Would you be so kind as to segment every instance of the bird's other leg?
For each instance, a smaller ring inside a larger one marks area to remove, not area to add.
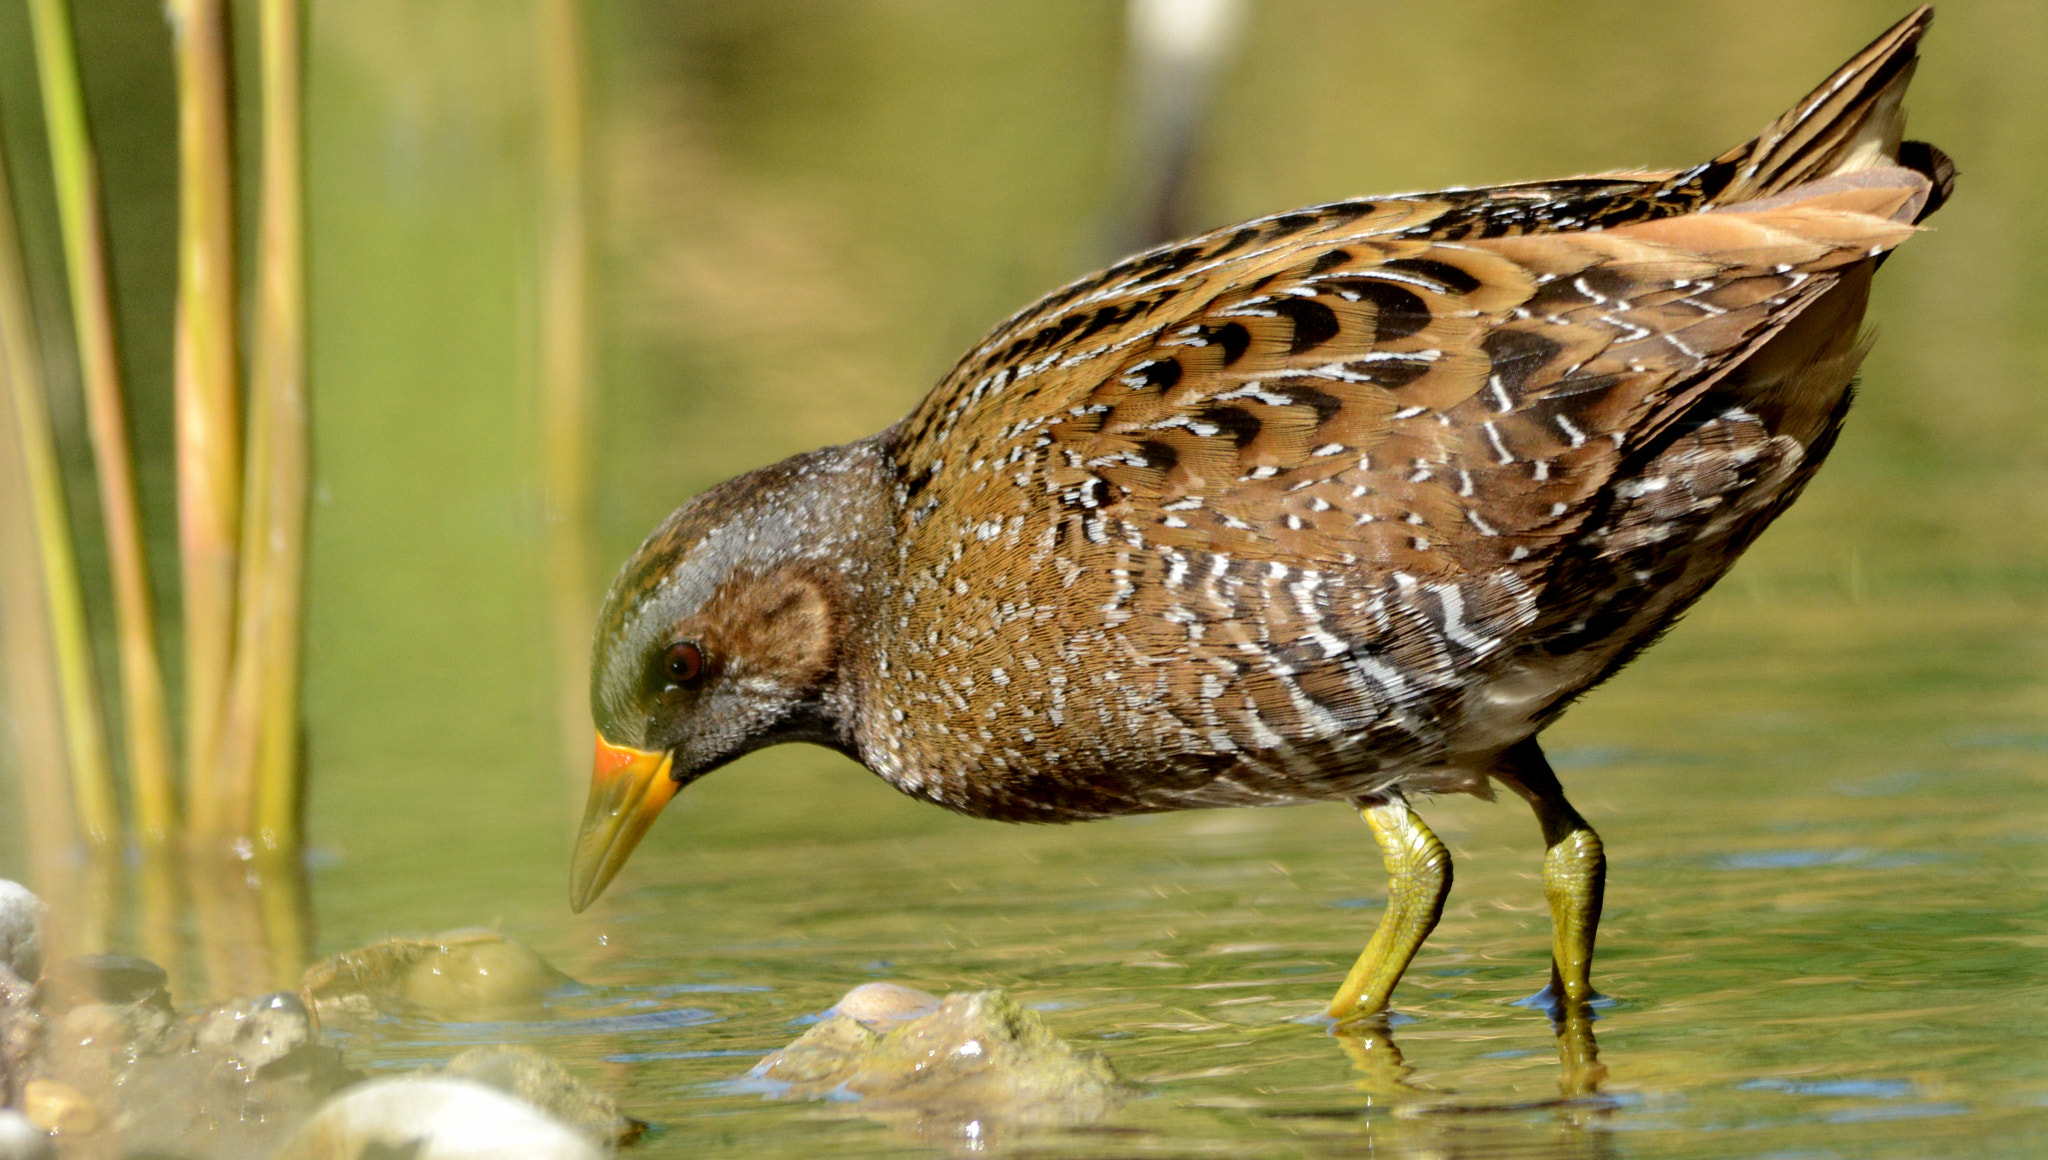
[[[1396,790],[1382,798],[1360,800],[1357,807],[1381,846],[1390,881],[1386,907],[1377,929],[1325,1013],[1340,1022],[1386,1011],[1391,993],[1424,940],[1437,924],[1452,882],[1452,866],[1447,850]]]
[[[1565,798],[1562,788],[1533,736],[1505,751],[1493,775],[1530,803],[1541,826],[1546,847],[1543,876],[1546,896],[1553,919],[1553,961],[1549,995],[1553,1008],[1580,1009],[1598,997],[1591,985],[1590,972],[1604,892],[1605,860],[1601,839]]]

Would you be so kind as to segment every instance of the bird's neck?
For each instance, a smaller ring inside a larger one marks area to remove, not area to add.
[[[898,553],[900,484],[883,435],[794,457],[775,466],[774,494],[761,496],[750,534],[760,538],[752,547],[802,571],[824,596],[832,611],[835,660],[816,697],[798,706],[765,742],[803,741],[823,745],[862,760],[856,736],[864,638],[894,586]]]

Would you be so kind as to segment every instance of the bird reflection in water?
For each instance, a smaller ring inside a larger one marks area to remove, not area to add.
[[[1392,1020],[1384,1018],[1356,1021],[1334,1027],[1331,1032],[1356,1074],[1355,1088],[1364,1096],[1362,1105],[1318,1111],[1289,1111],[1278,1118],[1358,1122],[1375,1154],[1428,1156],[1438,1160],[1467,1156],[1499,1156],[1504,1150],[1518,1157],[1564,1160],[1603,1160],[1615,1151],[1608,1120],[1617,1103],[1599,1092],[1608,1070],[1600,1061],[1591,1011],[1582,1006],[1567,1005],[1551,1008],[1559,1062],[1556,1099],[1467,1101],[1416,1078],[1416,1068],[1400,1048]],[[1548,1111],[1553,1118],[1550,1136],[1529,1114]]]

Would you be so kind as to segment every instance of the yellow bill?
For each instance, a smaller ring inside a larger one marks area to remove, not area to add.
[[[593,778],[573,857],[571,905],[579,913],[603,892],[679,787],[670,775],[672,756],[665,752],[651,752],[610,744],[600,734],[597,738]]]

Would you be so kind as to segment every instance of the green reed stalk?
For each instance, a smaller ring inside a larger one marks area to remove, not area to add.
[[[65,0],[30,0],[30,10],[57,197],[81,379],[94,455],[113,590],[128,770],[137,827],[146,844],[167,841],[177,826],[172,752],[147,565],[121,379],[96,156],[85,111],[72,28]]]
[[[306,386],[300,0],[262,0],[260,15],[262,147],[254,348],[251,370],[251,410],[235,668],[223,745],[223,780],[238,789],[227,796],[248,801],[251,812],[232,821],[268,851],[293,851],[298,845],[300,638],[310,451]]]
[[[227,801],[220,778],[220,740],[232,663],[241,490],[241,452],[236,366],[231,147],[225,5],[223,0],[169,0],[179,97],[180,210],[179,271],[174,358],[177,468],[185,645],[188,803],[193,839],[204,844],[220,843],[252,808],[247,799]]]
[[[35,684],[54,673],[66,752],[64,762],[52,762],[53,754],[26,754],[25,779],[34,787],[38,778],[55,777],[69,765],[76,820],[93,845],[106,845],[118,841],[119,827],[92,665],[90,641],[43,384],[40,357],[3,154],[0,154],[0,370],[23,488],[11,498],[26,500],[25,526],[32,538],[40,599],[24,599],[28,590],[11,585],[8,595],[9,635],[23,640],[24,667],[12,670],[9,693],[21,704],[43,692]],[[50,658],[46,668],[34,659],[39,653]]]
[[[7,354],[0,348],[0,676],[4,676],[6,709],[13,725],[7,738],[20,774],[21,817],[26,833],[32,886],[48,900],[64,902],[74,834],[63,706],[60,698],[52,624],[45,597],[35,509],[19,431]],[[56,948],[45,946],[52,960],[57,959]],[[0,216],[6,216],[12,207],[0,207]]]
[[[574,794],[586,779],[590,728],[583,675],[595,611],[589,580],[591,555],[588,435],[591,390],[588,351],[588,225],[586,184],[584,31],[581,0],[540,0],[539,27],[541,134],[539,367],[544,537],[545,541],[565,768]]]

